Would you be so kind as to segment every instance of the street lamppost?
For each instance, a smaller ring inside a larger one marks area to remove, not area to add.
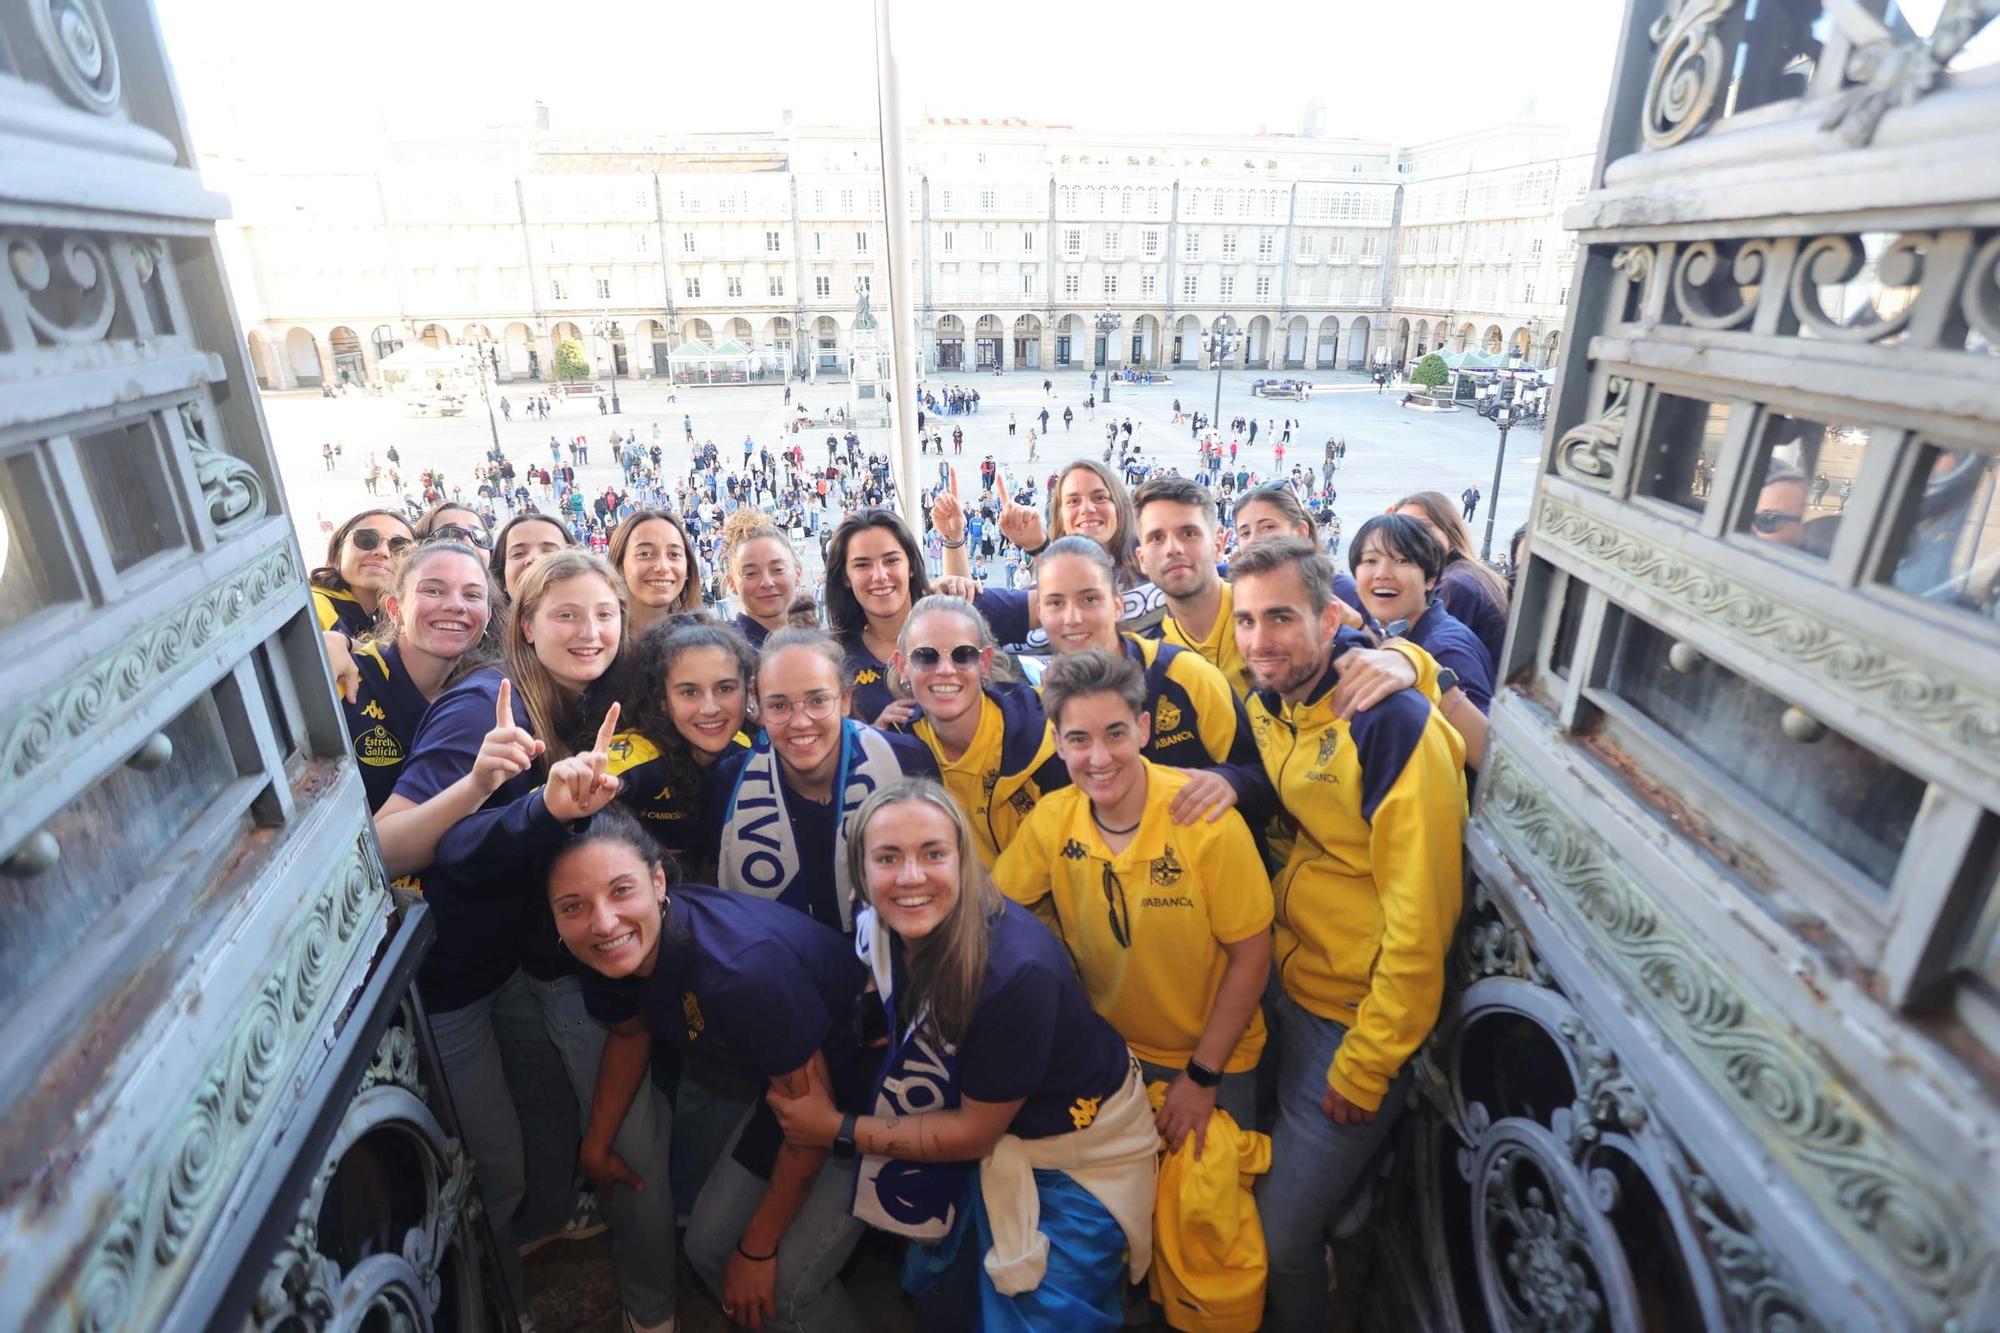
[[[1217,320],[1205,338],[1205,349],[1216,375],[1214,408],[1209,425],[1211,430],[1216,428],[1219,417],[1223,365],[1235,354],[1238,335],[1231,322],[1225,317]]]
[[[1095,318],[1095,326],[1099,334],[1105,341],[1105,377],[1103,402],[1108,405],[1112,400],[1111,384],[1113,373],[1110,337],[1123,325],[1122,317],[1108,307]]]
[[[1497,512],[1498,494],[1501,486],[1507,436],[1513,420],[1516,388],[1514,374],[1521,368],[1522,357],[1517,349],[1508,356],[1508,372],[1499,386],[1500,399],[1493,418],[1499,433],[1491,491],[1486,498],[1488,514],[1482,541],[1481,560],[1489,560]]]
[[[617,344],[623,336],[619,323],[616,319],[598,320],[593,326],[593,335],[607,342],[610,349],[611,375],[612,380],[610,409],[613,415],[622,413],[617,386],[618,377]]]
[[[482,335],[475,339],[474,347],[479,385],[483,402],[488,415],[493,457],[497,460],[501,453],[501,446],[498,438],[497,425],[487,381],[489,363],[497,366],[496,354],[493,344]]]

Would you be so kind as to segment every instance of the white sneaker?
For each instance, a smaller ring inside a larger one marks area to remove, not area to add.
[[[604,1232],[608,1227],[600,1212],[597,1197],[593,1191],[583,1190],[578,1192],[571,1216],[560,1230],[544,1235],[519,1246],[520,1256],[526,1257],[552,1241],[578,1241],[588,1239]]]

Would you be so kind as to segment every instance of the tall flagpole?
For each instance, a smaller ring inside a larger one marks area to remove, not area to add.
[[[916,422],[916,382],[910,353],[913,340],[913,312],[907,291],[913,248],[910,229],[907,180],[904,160],[906,143],[900,103],[900,77],[892,39],[891,0],[874,0],[878,89],[878,123],[885,212],[889,350],[893,391],[890,453],[902,515],[914,533],[921,535],[926,527],[921,505],[920,446]]]

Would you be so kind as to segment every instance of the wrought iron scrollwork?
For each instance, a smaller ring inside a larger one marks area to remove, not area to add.
[[[1683,0],[1656,19],[1648,34],[1658,50],[1645,95],[1644,139],[1654,149],[1669,147],[1689,137],[1707,121],[1727,70],[1724,45],[1716,30],[1735,4],[1735,0]]]
[[[192,403],[182,403],[178,412],[196,477],[217,535],[227,538],[252,525],[268,511],[264,481],[252,465],[210,444],[200,410]]]
[[[1610,401],[1600,415],[1569,430],[1560,439],[1556,453],[1556,465],[1561,474],[1577,482],[1599,489],[1608,489],[1615,470],[1624,433],[1632,386],[1628,379],[1613,377],[1609,383]]]

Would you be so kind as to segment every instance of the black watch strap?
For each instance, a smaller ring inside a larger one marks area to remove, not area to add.
[[[1203,1064],[1197,1059],[1191,1058],[1185,1068],[1186,1076],[1199,1087],[1213,1088],[1218,1086],[1223,1076],[1221,1071],[1213,1069]]]
[[[856,1113],[850,1112],[844,1116],[839,1129],[830,1148],[831,1155],[840,1159],[851,1159],[858,1155],[854,1137],[858,1118]]]

